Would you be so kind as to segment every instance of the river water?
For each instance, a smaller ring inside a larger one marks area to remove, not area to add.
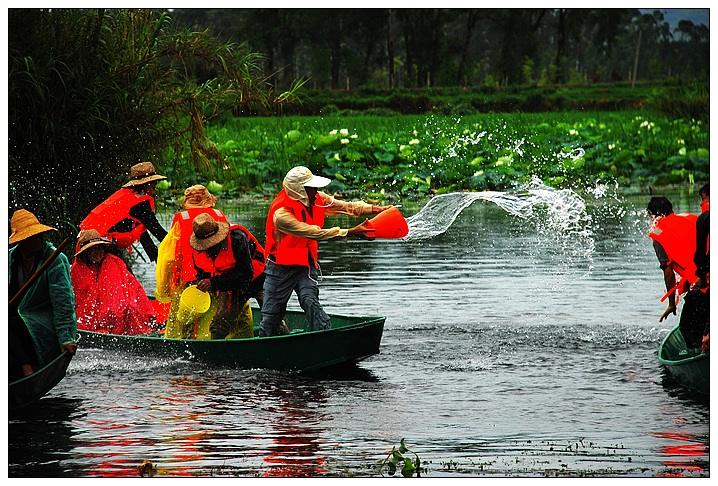
[[[646,235],[645,196],[608,197],[598,189],[581,195],[586,205],[583,231],[559,226],[547,211],[528,218],[515,217],[491,202],[477,201],[465,208],[442,235],[399,241],[342,241],[321,243],[321,299],[328,313],[387,316],[381,352],[347,371],[330,375],[307,376],[260,370],[235,370],[80,347],[65,379],[37,405],[9,418],[9,476],[87,476],[136,477],[142,461],[152,461],[157,476],[381,476],[379,464],[401,439],[421,457],[424,477],[467,476],[709,476],[709,408],[683,392],[665,375],[657,361],[657,346],[678,318],[658,323],[664,283]],[[267,203],[246,202],[227,209],[231,220],[248,226],[262,239]],[[697,212],[697,196],[675,195],[677,209]],[[154,289],[153,266],[139,264],[137,272],[147,289]],[[402,208],[406,216],[417,213],[419,206]]]

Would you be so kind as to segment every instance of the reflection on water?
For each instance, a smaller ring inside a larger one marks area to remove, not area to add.
[[[197,363],[81,348],[66,377],[35,413],[11,418],[9,429],[10,476],[139,476],[138,467],[144,460],[154,464],[157,476],[379,476],[378,463],[404,437],[428,469],[422,476],[709,476],[709,408],[666,382],[656,356],[657,346],[678,318],[659,323],[663,282],[652,248],[646,239],[645,196],[622,200],[584,196],[594,244],[590,260],[582,257],[570,236],[511,216],[495,205],[477,202],[464,209],[445,233],[423,241],[341,241],[321,243],[322,280],[319,294],[328,312],[342,314],[379,314],[388,316],[380,353],[354,368],[304,376],[267,371],[207,368]],[[266,206],[249,204],[227,209],[232,221],[246,225],[262,239]],[[135,268],[148,289],[154,286],[153,265]],[[678,211],[697,210],[691,199],[674,198]],[[415,214],[421,207],[404,206],[405,215]],[[338,224],[346,227],[351,220],[339,217]]]

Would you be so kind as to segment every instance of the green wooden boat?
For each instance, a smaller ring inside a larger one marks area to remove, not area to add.
[[[709,374],[710,368],[709,355],[703,353],[698,349],[688,348],[678,326],[666,335],[659,348],[658,354],[659,360],[682,386],[705,397],[709,396],[710,382]]]
[[[9,410],[16,410],[24,407],[40,399],[59,383],[64,378],[67,369],[72,358],[71,354],[66,351],[42,368],[36,371],[31,375],[10,382],[8,394],[9,400]]]
[[[165,357],[188,359],[212,364],[245,368],[262,368],[284,370],[309,371],[350,363],[355,363],[378,353],[386,317],[376,316],[369,317],[330,315],[333,328],[323,331],[306,331],[307,324],[303,311],[286,311],[285,320],[292,333],[282,336],[213,340],[167,339],[159,335],[149,335],[129,336],[80,331],[83,347],[119,350]],[[255,336],[258,332],[261,315],[259,309],[253,309]]]

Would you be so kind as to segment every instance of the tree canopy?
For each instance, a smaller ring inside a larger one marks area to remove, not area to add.
[[[308,86],[320,89],[374,88],[540,84],[645,80],[660,80],[677,77],[706,80],[709,72],[709,32],[706,26],[683,20],[672,30],[661,12],[643,13],[636,9],[179,9],[173,14],[192,28],[208,28],[225,38],[244,43],[265,56],[265,68],[277,85],[288,87],[292,79],[310,78]]]

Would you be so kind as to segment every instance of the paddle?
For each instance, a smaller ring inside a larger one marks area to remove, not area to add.
[[[24,294],[35,282],[62,251],[69,241],[69,237],[64,240],[50,256],[41,266],[23,285],[11,299],[10,298],[9,305],[10,307],[14,306]]]

